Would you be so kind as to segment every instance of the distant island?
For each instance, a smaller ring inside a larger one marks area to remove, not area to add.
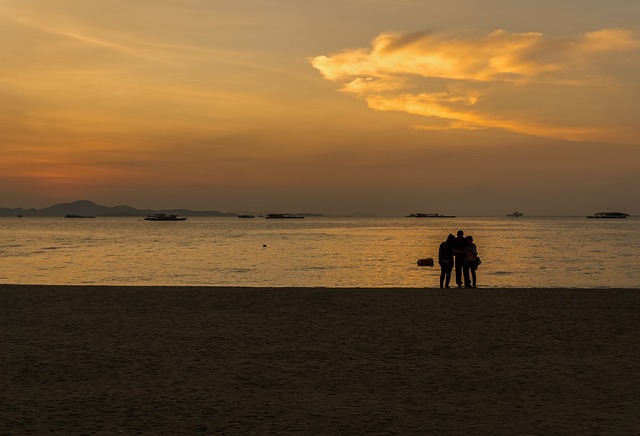
[[[149,209],[138,209],[124,205],[120,205],[111,207],[100,205],[88,200],[80,200],[72,202],[58,204],[42,209],[6,208],[0,207],[0,217],[4,216],[41,217],[53,217],[58,216],[63,217],[67,216],[74,217],[142,217],[162,213],[193,217],[201,216],[214,217],[236,217],[240,214],[232,212],[223,212],[212,210],[167,209],[161,209],[157,210]],[[300,216],[324,216],[320,214],[299,213]]]
[[[187,216],[207,216],[218,217],[229,216],[232,217],[238,215],[234,213],[225,213],[217,211],[196,211],[184,209],[165,209],[161,210],[143,209],[137,209],[129,206],[121,205],[111,207],[100,205],[88,200],[73,201],[75,202],[57,204],[43,209],[5,208],[0,208],[0,216],[46,217],[61,216],[85,216],[118,217],[134,217],[162,213],[172,213]]]

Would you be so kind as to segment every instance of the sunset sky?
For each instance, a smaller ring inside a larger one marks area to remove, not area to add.
[[[640,213],[640,0],[328,0],[316,2],[293,0],[0,0],[0,207],[43,207],[84,198],[108,206],[123,204],[141,208],[213,209],[226,212],[304,212],[401,216],[413,212],[467,215],[503,215],[517,209],[528,215],[583,215],[606,210]]]

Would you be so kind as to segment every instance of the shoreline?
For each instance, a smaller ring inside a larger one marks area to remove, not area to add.
[[[0,411],[3,434],[41,433],[244,434],[348,434],[353,433],[450,434],[640,434],[640,388],[635,381],[640,372],[638,330],[640,326],[640,293],[638,289],[490,288],[441,290],[433,288],[277,288],[181,286],[4,285],[0,285],[0,320],[3,349],[1,360],[5,375],[0,396],[7,406]]]
[[[640,286],[634,287],[617,286],[613,287],[599,286],[590,287],[548,286],[536,286],[521,287],[480,285],[476,288],[458,288],[454,285],[447,289],[440,288],[436,285],[423,287],[411,286],[395,286],[377,287],[365,286],[361,287],[345,286],[262,286],[200,285],[194,285],[152,284],[148,285],[132,284],[54,284],[32,283],[0,283],[0,293],[3,289],[18,288],[90,288],[119,289],[187,289],[230,290],[305,290],[309,291],[322,290],[349,291],[354,290],[369,291],[437,291],[441,292],[468,291],[472,292],[493,291],[512,291],[516,292],[525,291],[559,291],[563,292],[576,291],[640,291]]]

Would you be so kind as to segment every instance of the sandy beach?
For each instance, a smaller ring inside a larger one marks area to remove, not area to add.
[[[597,435],[640,435],[640,291],[619,289],[482,289],[478,290],[160,287],[46,286],[0,285],[1,384],[0,434],[260,434]]]

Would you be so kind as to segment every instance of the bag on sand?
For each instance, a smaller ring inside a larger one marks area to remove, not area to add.
[[[434,262],[432,258],[427,258],[423,259],[419,259],[417,262],[417,265],[420,266],[434,266]]]

